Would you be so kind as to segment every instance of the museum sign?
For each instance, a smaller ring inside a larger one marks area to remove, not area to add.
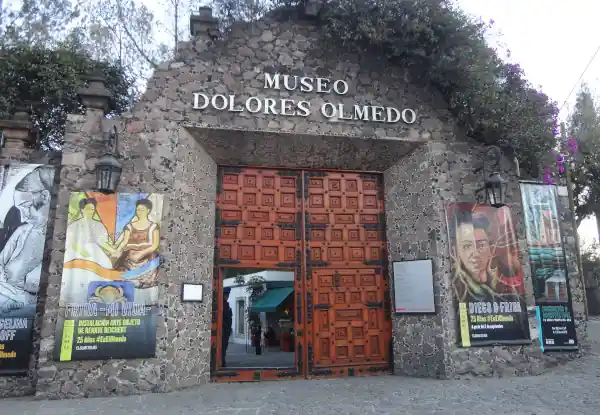
[[[309,100],[298,100],[290,98],[273,98],[252,96],[244,100],[234,94],[227,95],[221,94],[209,95],[199,92],[194,92],[193,108],[197,110],[212,108],[219,111],[257,113],[276,115],[308,117],[314,111],[318,111],[327,119],[355,121],[366,121],[393,124],[401,122],[408,124],[414,124],[417,120],[416,112],[412,109],[400,109],[390,106],[355,104],[351,106],[341,103],[325,102],[318,108],[314,108]],[[282,74],[273,74],[265,73],[264,80],[264,89],[292,91],[298,91],[306,93],[315,92],[319,94],[335,93],[336,95],[343,96],[349,92],[349,83],[344,80],[331,80],[327,78],[316,78]]]

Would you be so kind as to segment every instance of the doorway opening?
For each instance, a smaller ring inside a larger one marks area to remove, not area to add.
[[[221,367],[229,369],[295,369],[294,341],[295,332],[294,317],[294,270],[275,270],[227,268],[222,268],[223,284],[223,315],[222,320]]]
[[[214,381],[250,381],[302,377],[350,376],[389,373],[391,369],[391,310],[386,248],[382,177],[378,174],[334,171],[319,171],[221,167],[218,172],[211,356],[211,376]]]

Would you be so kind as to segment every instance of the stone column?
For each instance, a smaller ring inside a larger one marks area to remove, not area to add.
[[[95,186],[94,177],[95,158],[99,157],[104,148],[103,135],[102,137],[104,117],[109,108],[109,104],[112,94],[105,86],[105,80],[102,76],[93,75],[88,78],[89,85],[78,89],[77,93],[81,102],[86,109],[85,114],[68,114],[65,129],[62,164],[66,169],[65,173],[70,175],[66,184],[72,189],[77,188],[88,190]]]
[[[53,356],[55,345],[55,327],[59,313],[59,300],[62,277],[70,192],[81,190],[89,191],[95,187],[95,159],[103,149],[102,127],[105,114],[109,107],[111,93],[106,89],[103,78],[95,76],[88,79],[89,85],[76,91],[86,110],[84,114],[69,114],[66,121],[61,172],[53,234],[46,302],[41,333],[41,340],[38,364],[38,377],[36,391],[36,396],[47,398],[80,397],[97,393],[99,387],[98,374],[106,371],[106,365],[113,363],[87,362],[62,362],[54,361]],[[83,367],[98,367],[98,372],[90,372]]]
[[[22,108],[17,108],[13,115],[7,120],[0,120],[0,131],[2,131],[2,144],[0,147],[0,157],[9,161],[28,162],[35,149],[37,142],[37,136],[33,130],[33,128],[28,111]]]

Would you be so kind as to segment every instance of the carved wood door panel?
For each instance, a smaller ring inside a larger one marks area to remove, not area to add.
[[[388,371],[391,342],[391,308],[388,288],[383,195],[381,175],[340,172],[304,172],[304,238],[306,257],[306,279],[308,310],[308,376],[351,374]]]
[[[318,372],[324,368],[363,365],[387,365],[386,339],[387,335],[384,308],[383,281],[377,270],[372,269],[326,269],[314,270],[312,275],[313,287],[312,295],[316,302],[313,307],[314,311],[314,372]]]
[[[301,242],[301,205],[299,199],[301,188],[301,178],[299,173],[273,170],[222,168],[220,172],[217,217],[218,232],[217,237],[218,257],[220,265],[228,265],[243,264],[247,267],[253,266],[276,267],[283,263],[296,263],[300,254]]]

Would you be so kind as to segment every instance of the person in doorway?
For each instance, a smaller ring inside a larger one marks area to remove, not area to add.
[[[255,351],[256,355],[262,355],[262,348],[261,344],[262,334],[262,328],[259,322],[254,328],[253,337],[253,346],[255,347]]]
[[[222,367],[226,367],[226,355],[230,337],[232,332],[232,325],[233,313],[228,301],[230,288],[224,288],[223,309],[223,315],[222,338]]]

